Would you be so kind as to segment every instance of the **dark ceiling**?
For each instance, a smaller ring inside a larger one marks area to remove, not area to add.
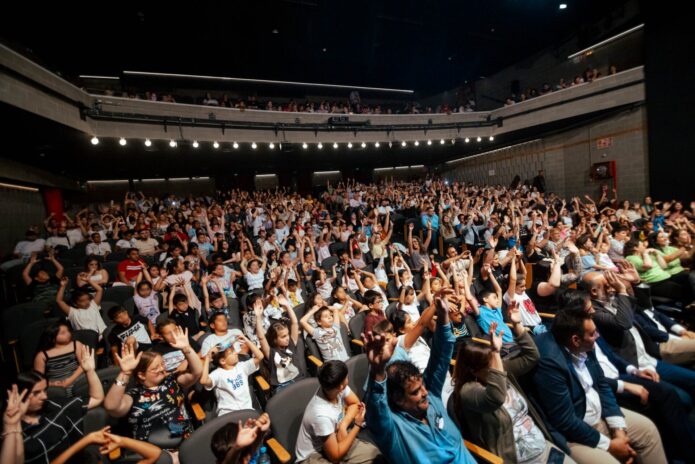
[[[606,34],[625,0],[582,1],[576,0],[427,0],[346,1],[328,0],[255,0],[251,1],[143,2],[84,2],[84,6],[69,2],[15,2],[4,6],[0,24],[0,34],[5,41],[67,77],[83,74],[116,75],[125,69],[192,74],[200,74],[414,89],[423,95],[449,89],[491,73],[575,34],[587,45],[596,42],[598,26]],[[569,7],[560,11],[559,3],[566,3]]]

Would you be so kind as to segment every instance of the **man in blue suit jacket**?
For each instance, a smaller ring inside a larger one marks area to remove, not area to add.
[[[577,463],[612,463],[634,459],[638,454],[642,463],[667,463],[659,433],[652,421],[639,414],[619,407],[593,350],[598,333],[590,314],[580,308],[568,308],[557,313],[550,333],[540,335],[536,339],[541,358],[534,375],[534,382],[537,390],[536,397],[549,423],[550,432],[557,444],[567,446],[571,451],[571,456]]]

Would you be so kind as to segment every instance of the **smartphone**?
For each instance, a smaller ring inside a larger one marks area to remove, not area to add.
[[[552,447],[548,456],[547,460],[547,464],[561,464],[563,463],[565,459],[565,455],[563,452],[556,448]]]

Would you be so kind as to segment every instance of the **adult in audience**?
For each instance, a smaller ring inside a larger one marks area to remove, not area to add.
[[[407,361],[397,361],[387,365],[394,352],[397,339],[368,333],[364,336],[370,367],[370,375],[366,397],[367,423],[377,445],[384,456],[392,462],[475,463],[474,459],[465,447],[459,431],[447,412],[441,397],[455,342],[448,316],[449,306],[444,294],[438,294],[435,302],[437,309],[437,327],[434,335],[432,351],[428,365],[423,376],[415,365]]]
[[[117,361],[121,371],[109,391],[104,402],[104,407],[111,416],[118,417],[127,417],[134,439],[147,441],[153,432],[161,431],[173,438],[184,438],[192,432],[192,425],[185,407],[184,389],[192,386],[201,377],[202,369],[201,360],[190,346],[187,332],[177,327],[174,331],[174,342],[171,346],[182,351],[188,363],[188,371],[181,373],[167,373],[162,356],[154,352],[141,352],[136,355],[127,343],[123,345],[121,356],[117,356]],[[127,388],[132,375],[135,377],[135,386]]]
[[[519,355],[501,360],[502,337],[496,331],[497,323],[492,323],[489,331],[490,343],[486,344],[470,341],[461,346],[457,356],[454,372],[454,404],[458,422],[464,425],[472,441],[479,444],[500,457],[507,463],[550,462],[574,463],[574,461],[553,444],[541,417],[527,398],[517,379],[531,370],[538,362],[539,354],[531,336],[522,325],[519,309],[512,302],[509,312],[514,338],[521,349]]]
[[[46,393],[48,382],[42,374],[32,371],[19,374],[17,378],[17,383],[19,390],[27,390],[28,408],[22,418],[22,430],[24,437],[25,463],[48,462],[59,455],[83,436],[83,428],[75,424],[81,424],[86,411],[100,405],[104,399],[104,393],[101,382],[95,371],[94,351],[83,346],[80,358],[80,366],[85,373],[89,389],[88,397],[54,398],[49,398]]]
[[[544,412],[547,420],[552,427],[551,432],[555,443],[562,447],[571,449],[571,458],[580,464],[613,463],[631,460],[639,456],[640,461],[646,464],[665,463],[666,459],[658,431],[652,422],[644,416],[618,406],[613,393],[604,376],[593,349],[598,332],[590,314],[584,311],[563,310],[556,315],[550,332],[536,337],[536,343],[541,357],[533,377],[537,393],[536,397]]]

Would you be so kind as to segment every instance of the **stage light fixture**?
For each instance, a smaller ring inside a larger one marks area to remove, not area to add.
[[[170,140],[169,145],[172,149],[173,148],[177,147],[177,143],[176,141],[172,139],[173,140]]]
[[[91,139],[91,144],[94,145],[98,145],[99,143],[99,139],[95,136],[94,135]]]
[[[239,148],[239,144],[235,141],[234,143],[233,141],[233,147],[234,149],[238,149]]]
[[[119,139],[119,143],[121,146],[125,146],[127,143],[126,139],[122,137]]]
[[[251,148],[255,150],[256,148],[257,150],[257,145],[254,141],[253,143],[252,141]]]
[[[213,142],[213,147],[216,149],[220,148],[219,147],[219,143],[216,141]]]

